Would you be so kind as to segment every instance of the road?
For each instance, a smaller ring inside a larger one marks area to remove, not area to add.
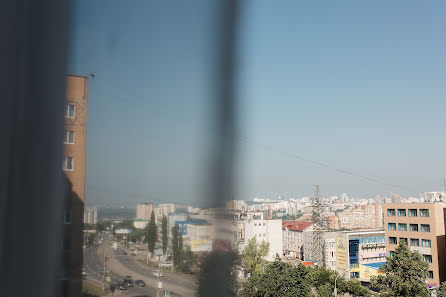
[[[108,242],[86,249],[84,253],[84,264],[88,279],[99,284],[102,283],[104,260],[104,255],[107,257],[106,268],[113,282],[122,281],[125,275],[131,275],[134,280],[142,279],[146,283],[146,287],[130,287],[128,290],[119,292],[120,296],[143,297],[153,297],[157,296],[156,288],[158,279],[152,275],[155,268],[150,267],[141,261],[141,256],[134,257],[117,255],[111,247],[112,242]],[[164,272],[164,276],[161,279],[163,286],[163,290],[172,291],[172,296],[191,297],[195,297],[196,293],[196,281],[189,276],[170,272]]]

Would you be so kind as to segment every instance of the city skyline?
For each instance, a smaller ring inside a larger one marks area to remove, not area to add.
[[[392,192],[415,197],[426,191],[443,191],[445,157],[442,151],[446,141],[442,138],[443,112],[446,106],[442,84],[445,73],[445,40],[440,38],[445,22],[441,12],[446,4],[397,2],[387,3],[296,3],[291,1],[279,6],[263,1],[247,1],[242,8],[240,28],[239,71],[238,93],[239,97],[235,198],[291,196],[312,196],[314,184],[320,184],[323,193],[348,193],[352,196],[365,197],[386,196]],[[175,201],[181,203],[198,203],[207,197],[206,184],[211,118],[209,96],[212,50],[212,5],[204,2],[167,4],[136,2],[132,5],[105,1],[76,1],[74,5],[76,15],[73,21],[69,72],[77,74],[95,73],[96,78],[90,81],[88,130],[86,190],[87,200],[93,204],[126,201],[135,205],[138,201]],[[178,57],[178,48],[184,55]]]

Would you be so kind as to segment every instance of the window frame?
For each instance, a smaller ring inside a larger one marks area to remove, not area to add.
[[[394,209],[389,209],[391,208],[387,209],[387,216],[393,216],[391,217],[396,216],[396,210]],[[393,210],[393,215],[392,213]]]
[[[408,209],[408,216],[411,217],[418,217],[418,209]],[[411,215],[411,211],[415,211],[415,215]]]
[[[398,240],[397,237],[392,237],[394,236],[390,237],[389,238],[389,244],[396,244],[394,245],[398,244]],[[392,242],[393,240],[394,238],[394,242]]]
[[[429,217],[430,214],[429,209],[419,209],[419,216],[422,217]],[[427,213],[427,215],[426,216],[421,214],[424,212],[422,211],[426,211]]]
[[[74,171],[74,157],[69,156],[65,156],[64,158],[63,165],[63,170],[66,171]],[[68,168],[68,161],[69,157],[71,160],[71,168]]]
[[[407,210],[405,209],[397,209],[397,216],[400,217],[406,217],[407,215]],[[399,213],[403,213],[404,211],[404,215],[402,215]]]
[[[433,259],[432,255],[424,254],[422,256],[423,262],[430,263],[434,262],[433,261]],[[426,258],[427,256],[430,257],[430,261],[426,261]]]
[[[63,220],[64,224],[71,224],[72,222],[72,215],[71,210],[66,210],[65,209],[64,214]]]
[[[419,225],[417,224],[409,224],[409,231],[412,232],[419,232]],[[416,225],[416,230],[412,230],[412,227],[415,227]]]
[[[69,130],[64,130],[64,144],[74,144],[75,142],[75,131]],[[68,142],[70,141],[70,131],[72,135],[72,142]]]
[[[65,104],[65,110],[64,117],[66,118],[70,118],[72,119],[76,117],[76,105],[72,104]],[[70,106],[74,107],[73,108],[73,116],[70,116]]]
[[[412,246],[419,247],[420,245],[420,240],[417,238],[410,238],[410,246]],[[412,244],[415,242],[417,242],[417,244]]]
[[[407,231],[407,223],[398,223],[398,231]],[[405,228],[403,229],[400,227],[404,226]]]
[[[424,232],[428,233],[431,232],[430,224],[420,224],[420,232]],[[423,227],[427,227],[428,229],[428,231],[423,231]]]
[[[431,240],[427,239],[422,239],[422,245],[420,246],[424,247],[431,248],[432,245]],[[428,243],[428,245],[424,245],[423,243]]]
[[[388,228],[387,226],[388,231],[396,231],[397,230],[397,226],[396,223],[388,223]],[[392,228],[391,230],[390,225],[394,226],[393,230]]]

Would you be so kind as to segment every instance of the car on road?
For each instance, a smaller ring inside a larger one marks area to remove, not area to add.
[[[163,275],[163,271],[161,270],[156,270],[153,272],[153,276],[160,277],[164,276]]]
[[[172,263],[170,262],[164,262],[159,264],[161,265],[159,266],[164,267],[171,267],[172,265]]]
[[[134,283],[132,279],[126,279],[125,281],[124,279],[124,284],[128,287],[133,287],[134,285]]]
[[[127,253],[128,252],[124,251],[123,250],[122,255],[127,255]]]
[[[125,283],[119,283],[118,285],[117,283],[117,287],[121,290],[127,290],[127,287]]]
[[[145,286],[145,282],[142,280],[138,280],[134,283],[137,283],[135,284],[141,287]]]

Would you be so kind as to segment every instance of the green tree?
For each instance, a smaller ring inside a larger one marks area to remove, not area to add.
[[[362,287],[360,282],[356,280],[347,280],[336,272],[322,267],[317,267],[313,268],[309,268],[309,277],[311,286],[315,288],[317,292],[319,297],[331,297],[333,294],[335,286],[335,280],[338,293],[343,294],[348,293],[352,296],[358,297],[359,296],[370,296],[370,291],[366,288]]]
[[[151,253],[153,253],[155,245],[157,238],[157,227],[156,225],[154,212],[152,209],[151,218],[148,227],[148,232],[147,236],[148,240],[148,248]]]
[[[179,231],[179,227],[177,223],[173,228],[172,226],[172,247],[173,267],[177,268],[179,264],[179,255],[179,236],[180,232]]]
[[[373,287],[379,290],[382,297],[429,297],[430,295],[426,285],[426,279],[429,265],[422,261],[421,255],[417,251],[411,252],[408,247],[406,242],[401,239],[399,245],[396,249],[391,258],[387,258],[386,264],[381,267],[382,274],[376,277],[372,277],[371,283]]]
[[[274,296],[281,297],[289,297],[300,296],[304,297],[311,296],[311,288],[308,276],[308,270],[302,265],[295,267],[281,261],[279,257],[276,257],[275,261],[271,264],[266,266],[264,273],[259,274],[257,273],[251,276],[243,285],[239,295],[241,297],[270,297]]]
[[[242,253],[242,264],[251,274],[256,273],[261,273],[263,270],[263,266],[267,263],[263,258],[268,254],[269,250],[269,243],[263,241],[259,244],[257,244],[256,238],[254,237],[249,240],[247,245],[244,249]]]
[[[179,232],[178,247],[178,251],[177,255],[178,255],[177,267],[177,271],[182,271],[183,267],[183,260],[184,256],[183,245],[183,237],[181,232]]]
[[[226,252],[217,250],[212,252],[204,258],[201,267],[200,274],[198,278],[198,282],[197,297],[203,297],[214,296],[216,292],[224,292],[222,295],[230,297],[237,297],[238,285],[234,268],[238,263],[238,254],[232,251]]]
[[[162,242],[163,254],[165,255],[167,250],[168,244],[167,220],[166,216],[163,216],[162,221],[162,234],[161,232],[162,238]]]
[[[438,288],[436,290],[436,296],[439,297],[446,297],[446,282],[442,282]]]

